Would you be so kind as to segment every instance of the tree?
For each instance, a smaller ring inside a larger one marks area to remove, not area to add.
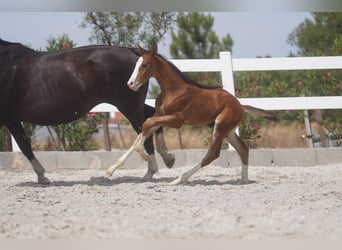
[[[312,13],[313,20],[307,19],[296,28],[289,36],[288,40],[289,44],[297,46],[299,49],[298,55],[303,56],[340,56],[342,51],[342,13],[338,12],[326,12],[322,13]],[[308,71],[303,73],[303,81],[308,82],[308,95],[317,95],[321,96],[334,95],[340,95],[341,91],[342,74],[341,70],[322,70],[320,71]],[[315,119],[327,130],[329,135],[335,140],[337,144],[342,145],[342,110],[324,110],[326,111],[315,110]],[[323,146],[326,146],[325,137],[326,132],[322,129],[320,129],[321,142]]]
[[[173,58],[186,59],[203,59],[218,58],[220,51],[232,51],[233,40],[229,34],[220,40],[213,29],[214,19],[210,14],[199,13],[195,12],[193,13],[180,13],[177,17],[178,32],[172,31],[172,41],[170,47],[170,53]],[[221,78],[220,74],[216,72],[208,73],[190,73],[186,73],[189,77],[204,84],[212,84],[216,85],[221,82]]]
[[[172,30],[172,42],[170,46],[170,53],[173,58],[203,59],[213,58],[217,58],[220,51],[232,51],[233,40],[229,34],[220,40],[213,29],[214,19],[210,14],[208,15],[201,13],[193,12],[195,13],[180,13],[177,18],[178,32],[176,33]]]
[[[12,151],[11,135],[9,131],[4,127],[0,127],[0,151]]]
[[[89,12],[85,14],[81,27],[91,27],[93,30],[90,40],[98,44],[102,44],[122,46],[136,47],[139,42],[141,46],[149,47],[152,43],[160,41],[170,29],[174,22],[175,13],[165,12]]]
[[[288,41],[289,45],[295,46],[299,49],[298,56],[315,56],[330,55],[332,45],[334,44],[336,39],[341,39],[342,33],[342,12],[320,12],[318,13],[312,13],[313,20],[307,18],[306,20],[297,27],[289,34]]]

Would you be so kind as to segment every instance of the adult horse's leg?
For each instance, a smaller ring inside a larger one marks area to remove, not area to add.
[[[241,182],[242,184],[246,184],[249,182],[248,177],[248,167],[249,153],[249,149],[247,146],[235,132],[234,130],[228,134],[228,138],[230,143],[237,151],[241,159],[242,163],[241,178]]]
[[[19,147],[23,153],[30,162],[33,168],[37,175],[38,179],[38,183],[43,184],[48,184],[50,183],[49,179],[44,176],[45,170],[44,168],[36,158],[33,153],[29,139],[26,135],[22,126],[20,122],[15,122],[7,124],[6,125],[6,126],[14,137]]]

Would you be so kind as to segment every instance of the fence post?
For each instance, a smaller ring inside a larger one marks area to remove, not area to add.
[[[220,52],[219,54],[221,69],[221,76],[223,89],[224,89],[234,96],[235,96],[234,76],[233,75],[233,66],[232,62],[231,53],[229,52]],[[235,131],[239,136],[239,129],[238,126],[235,130]],[[229,149],[233,150],[233,148],[229,142]]]
[[[312,134],[310,122],[308,112],[307,110],[304,110],[304,121],[306,132],[306,140],[308,148],[313,148],[313,145]]]
[[[228,92],[235,96],[234,78],[233,75],[233,66],[232,62],[231,53],[229,52],[220,52],[219,55],[221,67],[221,77],[222,81],[223,89],[227,90]]]

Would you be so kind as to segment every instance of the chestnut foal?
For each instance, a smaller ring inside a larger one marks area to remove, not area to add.
[[[130,149],[111,167],[106,171],[110,177],[116,169],[121,166],[132,152],[138,151],[142,157],[146,160],[146,156],[143,146],[144,141],[160,127],[169,127],[179,129],[183,124],[192,125],[205,125],[212,121],[216,121],[212,136],[211,144],[207,153],[202,160],[188,171],[172,182],[173,185],[181,184],[187,181],[193,174],[219,157],[221,145],[224,138],[228,135],[230,144],[236,149],[242,161],[241,183],[248,183],[248,165],[249,149],[236,133],[235,129],[243,118],[244,111],[246,112],[272,120],[278,120],[273,114],[266,111],[249,106],[244,106],[231,94],[219,87],[205,87],[185,78],[177,68],[158,54],[157,53],[157,45],[154,45],[151,51],[146,51],[139,46],[139,50],[142,56],[138,60],[134,70],[128,82],[129,87],[133,90],[136,91],[148,81],[152,77],[156,78],[161,88],[161,93],[156,100],[156,112],[153,117],[148,118],[143,124],[142,131]]]

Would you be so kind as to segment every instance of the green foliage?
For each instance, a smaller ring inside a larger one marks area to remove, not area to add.
[[[323,13],[312,13],[313,20],[307,19],[294,30],[289,36],[288,42],[293,45],[296,45],[299,49],[299,55],[308,56],[341,56],[342,52],[342,12],[325,12]],[[303,81],[308,82],[308,91],[307,95],[314,96],[341,96],[342,69],[338,70],[307,71],[303,75]],[[321,125],[337,140],[337,144],[341,146],[342,128],[342,110],[322,110],[323,119]]]
[[[91,27],[93,30],[90,40],[96,43],[101,44],[136,47],[138,43],[144,47],[148,47],[152,45],[152,43],[160,41],[170,29],[174,21],[174,13],[166,12],[89,12],[85,14],[81,27]]]
[[[301,96],[305,91],[305,85],[302,81],[297,82],[293,82],[286,80],[289,76],[290,72],[251,72],[235,73],[234,77],[235,87],[235,93],[238,98],[274,97],[280,97]],[[251,148],[257,148],[257,139],[262,138],[259,130],[261,125],[269,122],[259,118],[252,117],[249,115],[245,115],[239,127],[240,136],[247,144]],[[288,110],[276,113],[282,120],[302,120],[302,112]]]
[[[288,43],[294,46],[298,46],[300,56],[315,56],[330,55],[331,51],[331,47],[336,39],[341,39],[342,31],[342,12],[319,12],[317,13],[312,13],[313,20],[307,18],[307,19],[291,32],[288,38]]]
[[[173,58],[188,59],[200,59],[217,58],[220,51],[232,51],[233,40],[228,33],[221,41],[212,29],[214,22],[214,18],[210,14],[208,15],[201,13],[194,12],[192,13],[180,13],[177,18],[178,32],[172,31],[172,42],[170,46],[170,53]]]
[[[306,95],[307,91],[308,92],[306,83],[302,81],[298,80],[297,73],[293,74],[292,72],[286,71],[281,72],[251,72],[235,73],[234,77],[235,85],[235,93],[238,98],[245,98],[268,97],[293,97]],[[276,113],[281,119],[290,120],[295,120],[302,119],[303,116],[301,111],[295,111],[288,110]]]
[[[65,151],[83,151],[94,150],[97,148],[94,144],[90,139],[93,134],[98,132],[97,124],[103,119],[103,115],[100,113],[90,113],[84,116],[83,116],[77,120],[69,123],[63,124],[56,126],[52,126],[59,139],[59,141],[62,145]]]
[[[249,115],[244,115],[243,121],[240,123],[239,128],[239,135],[248,146],[250,148],[257,148],[257,139],[261,138],[261,136],[259,132],[260,128],[260,119],[257,119]]]
[[[275,97],[318,96],[341,96],[342,70],[308,70],[306,71],[292,71],[270,72],[254,72],[238,73],[234,76],[237,97]],[[341,30],[342,17],[342,13],[313,13],[314,21],[307,19],[294,30],[289,36],[289,43],[298,46],[300,56],[340,56],[342,51],[342,28]],[[336,140],[338,145],[341,145],[342,129],[342,110],[322,110],[323,118],[321,124],[327,130],[327,134],[331,135]],[[286,110],[288,111],[278,112],[281,119],[290,121],[303,120],[303,113],[299,111]],[[242,127],[246,123],[242,123],[241,134],[245,135]]]
[[[232,51],[233,40],[229,34],[220,40],[213,29],[214,19],[210,14],[207,15],[203,13],[191,12],[193,13],[179,13],[177,17],[177,33],[173,30],[171,34],[172,36],[172,41],[170,47],[170,51],[171,57],[181,59],[203,59],[218,58],[220,51]],[[216,85],[221,83],[221,75],[217,72],[211,72],[201,73],[187,72],[186,74],[188,77],[205,85]]]
[[[48,45],[46,47],[46,51],[50,52],[59,51],[59,50],[71,48],[76,46],[76,42],[75,44],[74,41],[71,40],[67,34],[64,34],[56,38],[50,36],[47,40]]]
[[[5,132],[5,127],[0,127],[0,152],[3,151],[7,150],[6,149],[5,144],[5,137],[4,132],[5,134],[4,130]]]

